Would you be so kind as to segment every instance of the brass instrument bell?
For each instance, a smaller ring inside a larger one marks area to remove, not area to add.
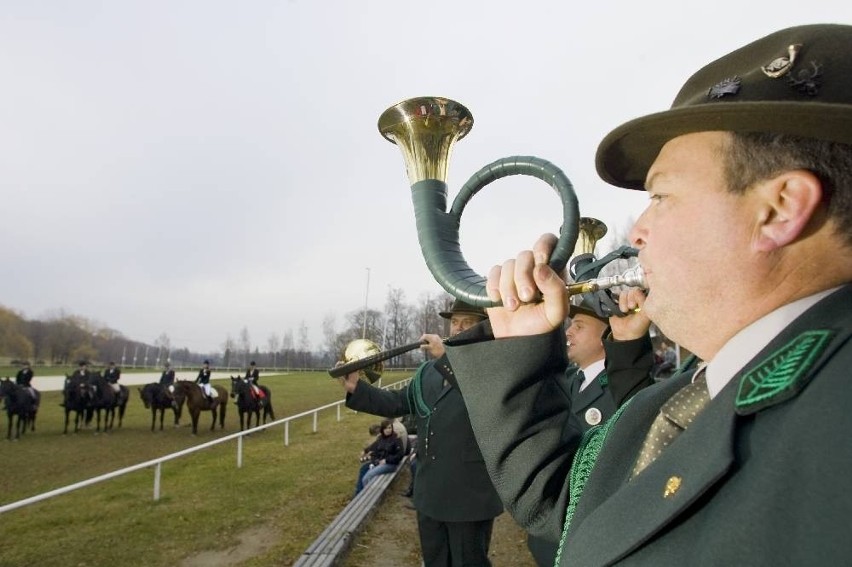
[[[367,339],[356,339],[346,345],[343,355],[343,362],[348,363],[380,354],[381,350],[377,344]],[[380,361],[376,363],[359,370],[359,374],[367,378],[371,384],[379,379],[383,371],[383,362]]]
[[[574,250],[575,257],[581,254],[589,254],[593,255],[597,242],[607,234],[608,229],[605,223],[598,219],[590,217],[581,217],[579,220],[579,228],[578,239]]]

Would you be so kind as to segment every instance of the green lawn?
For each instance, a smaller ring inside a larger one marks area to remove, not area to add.
[[[237,543],[237,535],[254,526],[273,526],[274,542],[264,555],[250,560],[245,565],[291,564],[350,499],[358,467],[357,456],[368,436],[366,428],[378,418],[344,409],[339,423],[334,408],[320,413],[317,433],[312,433],[312,417],[301,418],[290,425],[290,445],[285,447],[283,425],[244,438],[243,467],[236,468],[236,439],[163,464],[159,502],[153,501],[154,468],[138,471],[0,515],[0,567],[49,566],[173,566],[205,549],[225,549]],[[35,433],[27,433],[19,442],[0,442],[3,474],[0,478],[0,503],[6,504],[158,457],[238,431],[236,406],[229,402],[225,431],[209,432],[210,412],[202,412],[198,436],[192,436],[185,411],[182,428],[173,428],[168,414],[164,431],[150,432],[150,411],[143,408],[136,387],[131,387],[131,398],[122,428],[105,435],[88,430],[63,436],[64,416],[59,392],[44,392]],[[261,377],[261,382],[271,388],[276,416],[280,419],[342,399],[343,389],[323,372]],[[382,381],[386,384],[409,375],[387,373]]]

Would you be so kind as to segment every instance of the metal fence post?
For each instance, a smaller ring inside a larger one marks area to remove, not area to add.
[[[158,462],[155,467],[154,486],[153,500],[158,501],[160,497],[160,489],[161,473],[162,463]]]

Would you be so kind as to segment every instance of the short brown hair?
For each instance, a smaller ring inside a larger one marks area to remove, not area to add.
[[[807,169],[821,181],[823,188],[823,198],[828,218],[834,222],[846,244],[852,248],[852,145],[787,135],[764,133],[736,133],[731,133],[730,142],[725,151],[724,164],[726,181],[730,191],[741,194],[756,183],[793,169]]]

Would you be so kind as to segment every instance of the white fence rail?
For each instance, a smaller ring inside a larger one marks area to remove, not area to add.
[[[331,408],[336,408],[336,421],[341,421],[341,407],[345,404],[345,400],[341,400],[311,410],[223,437],[164,456],[92,478],[31,497],[0,506],[0,514],[20,508],[114,478],[154,466],[153,500],[159,500],[160,494],[162,463],[182,457],[222,443],[237,440],[236,466],[241,469],[243,460],[243,437],[264,429],[284,425],[284,445],[289,446],[289,436],[290,422],[303,417],[312,416],[312,432],[316,433],[318,429],[318,412]],[[405,379],[383,387],[387,389],[399,389],[408,384],[411,379]]]

